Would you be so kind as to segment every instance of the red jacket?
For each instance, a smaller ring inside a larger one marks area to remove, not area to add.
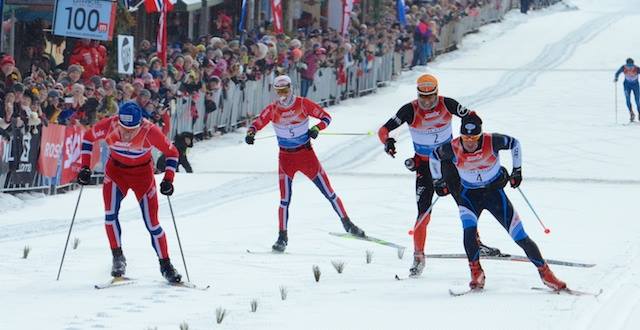
[[[77,64],[83,67],[82,79],[87,80],[93,76],[102,74],[102,70],[104,61],[101,57],[99,52],[97,48],[90,45],[86,46],[80,43],[77,43],[74,49],[69,61],[70,65]]]

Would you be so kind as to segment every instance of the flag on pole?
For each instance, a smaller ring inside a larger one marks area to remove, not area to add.
[[[241,13],[238,29],[240,32],[245,31],[244,27],[245,23],[245,19],[247,11],[247,0],[243,0],[242,3]]]
[[[148,13],[153,13],[158,12],[160,13],[158,26],[158,30],[156,42],[158,56],[165,68],[167,64],[167,49],[168,45],[167,30],[167,13],[173,9],[173,6],[177,0],[144,0],[145,8]]]
[[[397,0],[396,3],[397,14],[397,18],[401,25],[404,27],[407,25],[405,9],[405,4],[404,0]]]
[[[167,12],[172,10],[173,8],[173,4],[177,1],[175,0],[144,0],[144,2],[145,8],[147,13],[151,13],[162,12],[162,10],[166,5],[167,7]]]
[[[350,17],[353,6],[353,0],[343,0],[343,18],[342,23],[341,34],[344,36],[348,34],[348,30],[350,22]]]
[[[271,4],[273,19],[273,32],[277,34],[285,32],[284,31],[283,24],[282,5],[282,1],[280,0],[271,0]]]

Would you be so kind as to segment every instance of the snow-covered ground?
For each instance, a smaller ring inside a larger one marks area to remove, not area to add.
[[[596,263],[594,268],[553,267],[556,274],[573,288],[590,291],[605,289],[600,298],[557,295],[529,290],[541,284],[535,269],[531,264],[487,260],[482,263],[488,278],[485,293],[454,298],[446,291],[466,286],[470,276],[465,260],[430,259],[421,279],[394,281],[394,274],[406,275],[412,260],[410,247],[401,261],[393,248],[331,236],[326,233],[343,230],[331,207],[311,182],[299,174],[293,186],[288,255],[249,255],[245,250],[267,251],[277,237],[277,149],[274,139],[258,140],[254,146],[243,145],[241,132],[198,144],[189,154],[196,174],[178,174],[172,201],[192,282],[213,285],[207,292],[165,286],[161,280],[155,255],[133,197],[125,198],[121,214],[123,248],[128,261],[128,275],[140,280],[135,285],[98,291],[92,285],[108,280],[111,258],[103,226],[101,189],[96,187],[85,188],[71,238],[81,240],[77,249],[69,249],[60,281],[54,281],[78,192],[41,198],[0,196],[0,329],[176,329],[183,320],[193,329],[391,329],[414,328],[443,329],[637,329],[640,325],[640,230],[635,203],[640,187],[637,175],[639,126],[622,124],[628,118],[619,89],[619,123],[615,125],[613,73],[627,57],[637,55],[640,43],[634,32],[640,30],[640,0],[574,0],[580,10],[567,10],[563,4],[525,16],[512,11],[502,23],[489,26],[466,38],[458,51],[440,57],[427,69],[441,79],[441,94],[458,99],[482,114],[485,130],[514,135],[523,144],[525,180],[522,187],[552,232],[544,235],[534,216],[516,191],[507,191],[531,235],[546,257]],[[396,159],[386,156],[375,136],[320,136],[314,147],[353,220],[370,234],[411,247],[410,229],[415,218],[414,178],[402,164],[413,152],[405,126],[392,134],[400,140]],[[415,95],[414,82],[419,72],[410,72],[376,94],[348,101],[329,109],[334,118],[329,132],[373,132]],[[428,253],[463,253],[461,227],[454,201],[448,198],[437,203],[429,228]],[[489,213],[481,217],[480,231],[484,242],[510,253],[523,254]],[[161,221],[168,236],[173,263],[185,274],[165,197],[161,198]],[[215,324],[215,308],[224,307],[229,313],[222,324]],[[338,274],[331,265],[332,259],[346,262],[344,274]],[[313,280],[312,266],[317,264],[323,273],[319,284]],[[280,286],[288,287],[288,300],[280,301]],[[259,302],[257,314],[249,312],[251,299]],[[365,250],[373,251],[373,263],[365,264]],[[32,247],[28,259],[21,259],[24,245]],[[509,169],[508,152],[502,158]],[[272,134],[269,127],[259,135]]]

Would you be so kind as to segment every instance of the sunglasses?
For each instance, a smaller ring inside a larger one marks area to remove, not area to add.
[[[91,92],[89,91],[93,91],[96,89],[92,88],[86,88],[86,91]]]
[[[477,134],[479,135],[461,135],[461,138],[463,142],[475,142],[479,140],[482,134]]]
[[[288,87],[282,87],[284,88],[279,88],[275,89],[275,93],[278,95],[288,95],[290,92],[290,88]]]
[[[436,94],[431,94],[427,95],[423,94],[418,94],[418,97],[424,99],[428,99],[436,96]]]

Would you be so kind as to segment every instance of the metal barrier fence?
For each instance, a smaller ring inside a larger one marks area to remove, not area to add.
[[[168,136],[172,139],[181,132],[191,132],[196,135],[211,131],[231,132],[241,126],[246,126],[251,119],[257,116],[264,107],[275,99],[270,87],[274,77],[272,73],[256,81],[247,81],[241,85],[229,80],[228,86],[214,97],[217,102],[217,110],[207,114],[205,110],[205,94],[201,92],[179,98],[172,106],[171,115],[171,129]],[[320,104],[326,106],[339,103],[342,99],[358,97],[365,94],[374,92],[381,86],[399,76],[404,68],[408,67],[413,55],[411,49],[401,52],[392,52],[373,59],[356,62],[344,69],[344,80],[339,84],[338,71],[334,68],[321,68],[316,72],[313,83],[309,90],[307,97]],[[518,7],[520,1],[506,0],[492,0],[480,8],[477,15],[464,17],[457,21],[449,23],[440,29],[439,40],[434,46],[434,53],[439,54],[455,48],[464,35],[476,31],[482,25],[498,21],[510,10]],[[0,192],[8,192],[37,190],[47,193],[56,193],[59,189],[70,188],[72,184],[60,186],[61,158],[58,163],[58,174],[54,177],[44,177],[37,171],[32,183],[20,185],[13,184],[7,172],[8,162],[6,148],[3,148],[2,159],[0,159]],[[300,86],[300,74],[294,68],[288,73],[296,89]],[[561,0],[547,0],[553,4]],[[103,152],[103,162],[107,153]],[[156,152],[154,158],[160,155]]]

